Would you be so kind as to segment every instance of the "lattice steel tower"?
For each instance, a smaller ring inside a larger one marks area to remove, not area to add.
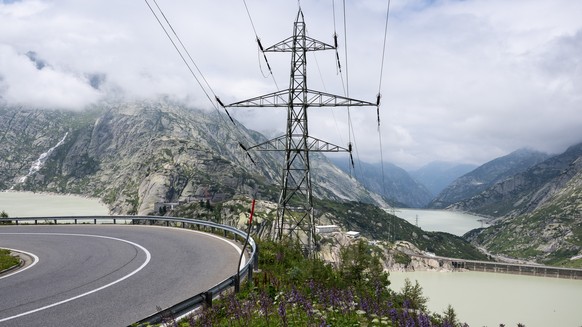
[[[282,186],[278,204],[277,219],[271,227],[271,234],[276,240],[280,240],[285,236],[296,237],[305,247],[308,252],[312,253],[317,247],[317,241],[315,237],[315,225],[309,155],[310,152],[351,152],[351,144],[346,148],[332,144],[310,136],[308,132],[308,108],[313,107],[362,106],[377,106],[378,104],[307,89],[307,51],[332,50],[337,48],[307,36],[303,13],[299,8],[292,36],[270,47],[264,49],[265,52],[292,52],[289,89],[275,92],[230,104],[224,107],[287,107],[287,121],[286,134],[260,144],[247,148],[262,151],[285,151],[285,159],[282,175]]]

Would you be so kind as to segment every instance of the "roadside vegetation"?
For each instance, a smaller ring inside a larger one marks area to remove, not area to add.
[[[0,249],[0,271],[11,268],[19,264],[20,262],[18,258],[11,255],[9,250],[4,249]]]
[[[466,326],[458,321],[454,310],[450,308],[441,314],[428,312],[426,306],[427,298],[423,296],[421,287],[418,283],[414,284],[407,280],[403,289],[397,292],[390,289],[389,274],[383,271],[380,260],[365,241],[359,241],[341,250],[341,262],[334,267],[318,259],[305,258],[299,245],[291,243],[260,242],[259,246],[261,253],[259,261],[260,272],[254,274],[252,286],[246,284],[237,295],[232,293],[213,303],[212,308],[206,308],[199,314],[176,323],[169,317],[166,322],[170,325],[185,327],[194,326],[407,326],[414,327],[445,326],[449,327]]]

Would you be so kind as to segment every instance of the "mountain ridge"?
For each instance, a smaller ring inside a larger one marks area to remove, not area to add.
[[[458,178],[434,198],[428,206],[429,208],[442,209],[447,207],[457,202],[468,199],[478,194],[498,182],[525,170],[534,165],[548,158],[550,156],[541,152],[529,149],[519,149],[507,155],[497,158],[486,163],[466,174]]]
[[[575,267],[582,267],[582,143],[569,147],[564,153],[556,155],[517,174],[497,183],[473,198],[453,205],[457,209],[483,213],[494,213],[498,217],[490,227],[473,231],[464,236],[475,245],[485,248],[492,253],[545,263],[545,264]]]
[[[425,186],[415,180],[403,169],[393,164],[387,162],[372,164],[363,162],[359,162],[353,170],[347,160],[331,159],[332,162],[346,173],[352,173],[356,179],[372,192],[383,195],[387,199],[391,200],[394,205],[399,206],[421,208],[428,204],[432,197],[430,193]]]
[[[153,213],[155,202],[187,201],[192,199],[214,197],[218,200],[231,197],[235,194],[257,194],[271,200],[278,199],[278,184],[281,174],[282,154],[271,152],[252,152],[251,157],[260,164],[253,164],[240,146],[241,142],[258,143],[266,140],[262,135],[238,125],[234,127],[219,113],[196,110],[168,100],[101,104],[80,112],[39,110],[0,107],[0,126],[4,132],[0,136],[4,145],[0,150],[0,189],[9,189],[81,194],[101,198],[110,208],[112,213]],[[313,195],[329,199],[362,201],[386,206],[381,197],[371,193],[338,169],[316,168],[332,166],[323,156],[314,156],[314,181],[324,174],[336,184],[332,190],[314,182]],[[63,144],[55,149],[39,171],[22,183],[18,183],[19,179],[27,174],[31,165],[41,154],[59,142],[68,133]]]
[[[409,171],[409,175],[426,187],[431,193],[435,197],[455,180],[460,177],[470,172],[478,167],[477,165],[469,164],[462,164],[440,161],[433,161],[421,167],[421,168]]]

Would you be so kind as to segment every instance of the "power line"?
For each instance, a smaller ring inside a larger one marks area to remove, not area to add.
[[[345,66],[345,87],[344,91],[346,96],[348,97],[350,96],[349,83],[349,62],[348,58],[347,25],[347,20],[346,1],[344,0],[342,1],[343,7],[343,16],[344,38],[344,44]],[[349,105],[347,108],[348,130],[349,146],[352,147],[352,137],[355,149],[357,162],[361,167],[358,149],[351,117],[351,111]],[[342,76],[342,86],[344,84]],[[352,164],[353,166],[353,159]],[[354,169],[355,172],[355,166]]]
[[[382,55],[380,73],[379,84],[377,98],[377,117],[379,144],[381,160],[382,184],[382,190],[384,194],[386,193],[385,180],[384,163],[383,156],[382,135],[380,125],[380,109],[379,111],[381,96],[381,89],[383,76],[385,56],[386,50],[387,39],[388,27],[390,8],[390,0],[387,0],[387,5],[385,23],[384,34]]]
[[[233,130],[229,126],[229,125],[221,114],[215,102],[210,95],[207,90],[190,65],[184,54],[170,34],[154,9],[147,0],[144,0],[146,4],[154,16],[160,26],[185,64],[188,70],[197,82],[204,93],[218,114],[225,124],[225,126],[232,134]],[[153,1],[156,7],[166,23],[168,27],[172,32],[185,53],[196,70],[214,97],[217,102],[222,105],[222,101],[217,97],[212,88],[195,62],[192,57],[163,11],[158,4],[156,0]],[[226,108],[223,106],[225,112],[232,123],[235,127],[235,131],[238,132],[244,141],[247,142],[246,137],[238,128],[234,120]],[[256,165],[256,163],[248,152],[246,147],[239,141],[237,141],[240,147],[246,152],[247,156],[254,165]]]
[[[280,90],[273,73],[270,65],[267,58],[266,54],[262,45],[259,37],[249,9],[246,0],[243,0],[243,3],[252,27],[258,47],[259,50],[262,54],[270,74],[272,78],[277,90]],[[260,64],[260,59],[259,62],[259,67],[264,78],[266,78],[265,74],[263,73],[262,68]]]
[[[387,5],[385,23],[384,36],[383,43],[383,47],[381,63],[380,74],[378,93],[379,95],[381,92],[382,80],[384,68],[385,57],[387,40],[388,28],[389,17],[390,9],[390,5],[391,1],[387,0]]]
[[[158,16],[155,11],[147,0],[144,0],[147,5],[168,38],[180,56],[183,61],[186,65],[191,74],[196,80],[206,96],[212,104],[217,111],[218,109],[202,83],[198,77],[194,72],[190,65],[181,51]],[[164,18],[165,16],[155,0],[154,1],[156,6]],[[172,28],[167,19],[165,19],[168,24]]]

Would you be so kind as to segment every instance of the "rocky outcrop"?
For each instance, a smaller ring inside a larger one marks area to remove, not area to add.
[[[427,253],[419,249],[411,243],[406,241],[398,241],[393,243],[369,240],[365,238],[352,238],[342,231],[322,235],[323,244],[319,253],[320,258],[325,261],[337,265],[340,261],[340,250],[360,240],[366,241],[380,259],[385,271],[397,271],[401,272],[420,271],[430,271],[449,272],[458,270],[451,265],[450,261],[440,259],[436,257],[430,257],[430,255],[434,256],[434,254]]]

